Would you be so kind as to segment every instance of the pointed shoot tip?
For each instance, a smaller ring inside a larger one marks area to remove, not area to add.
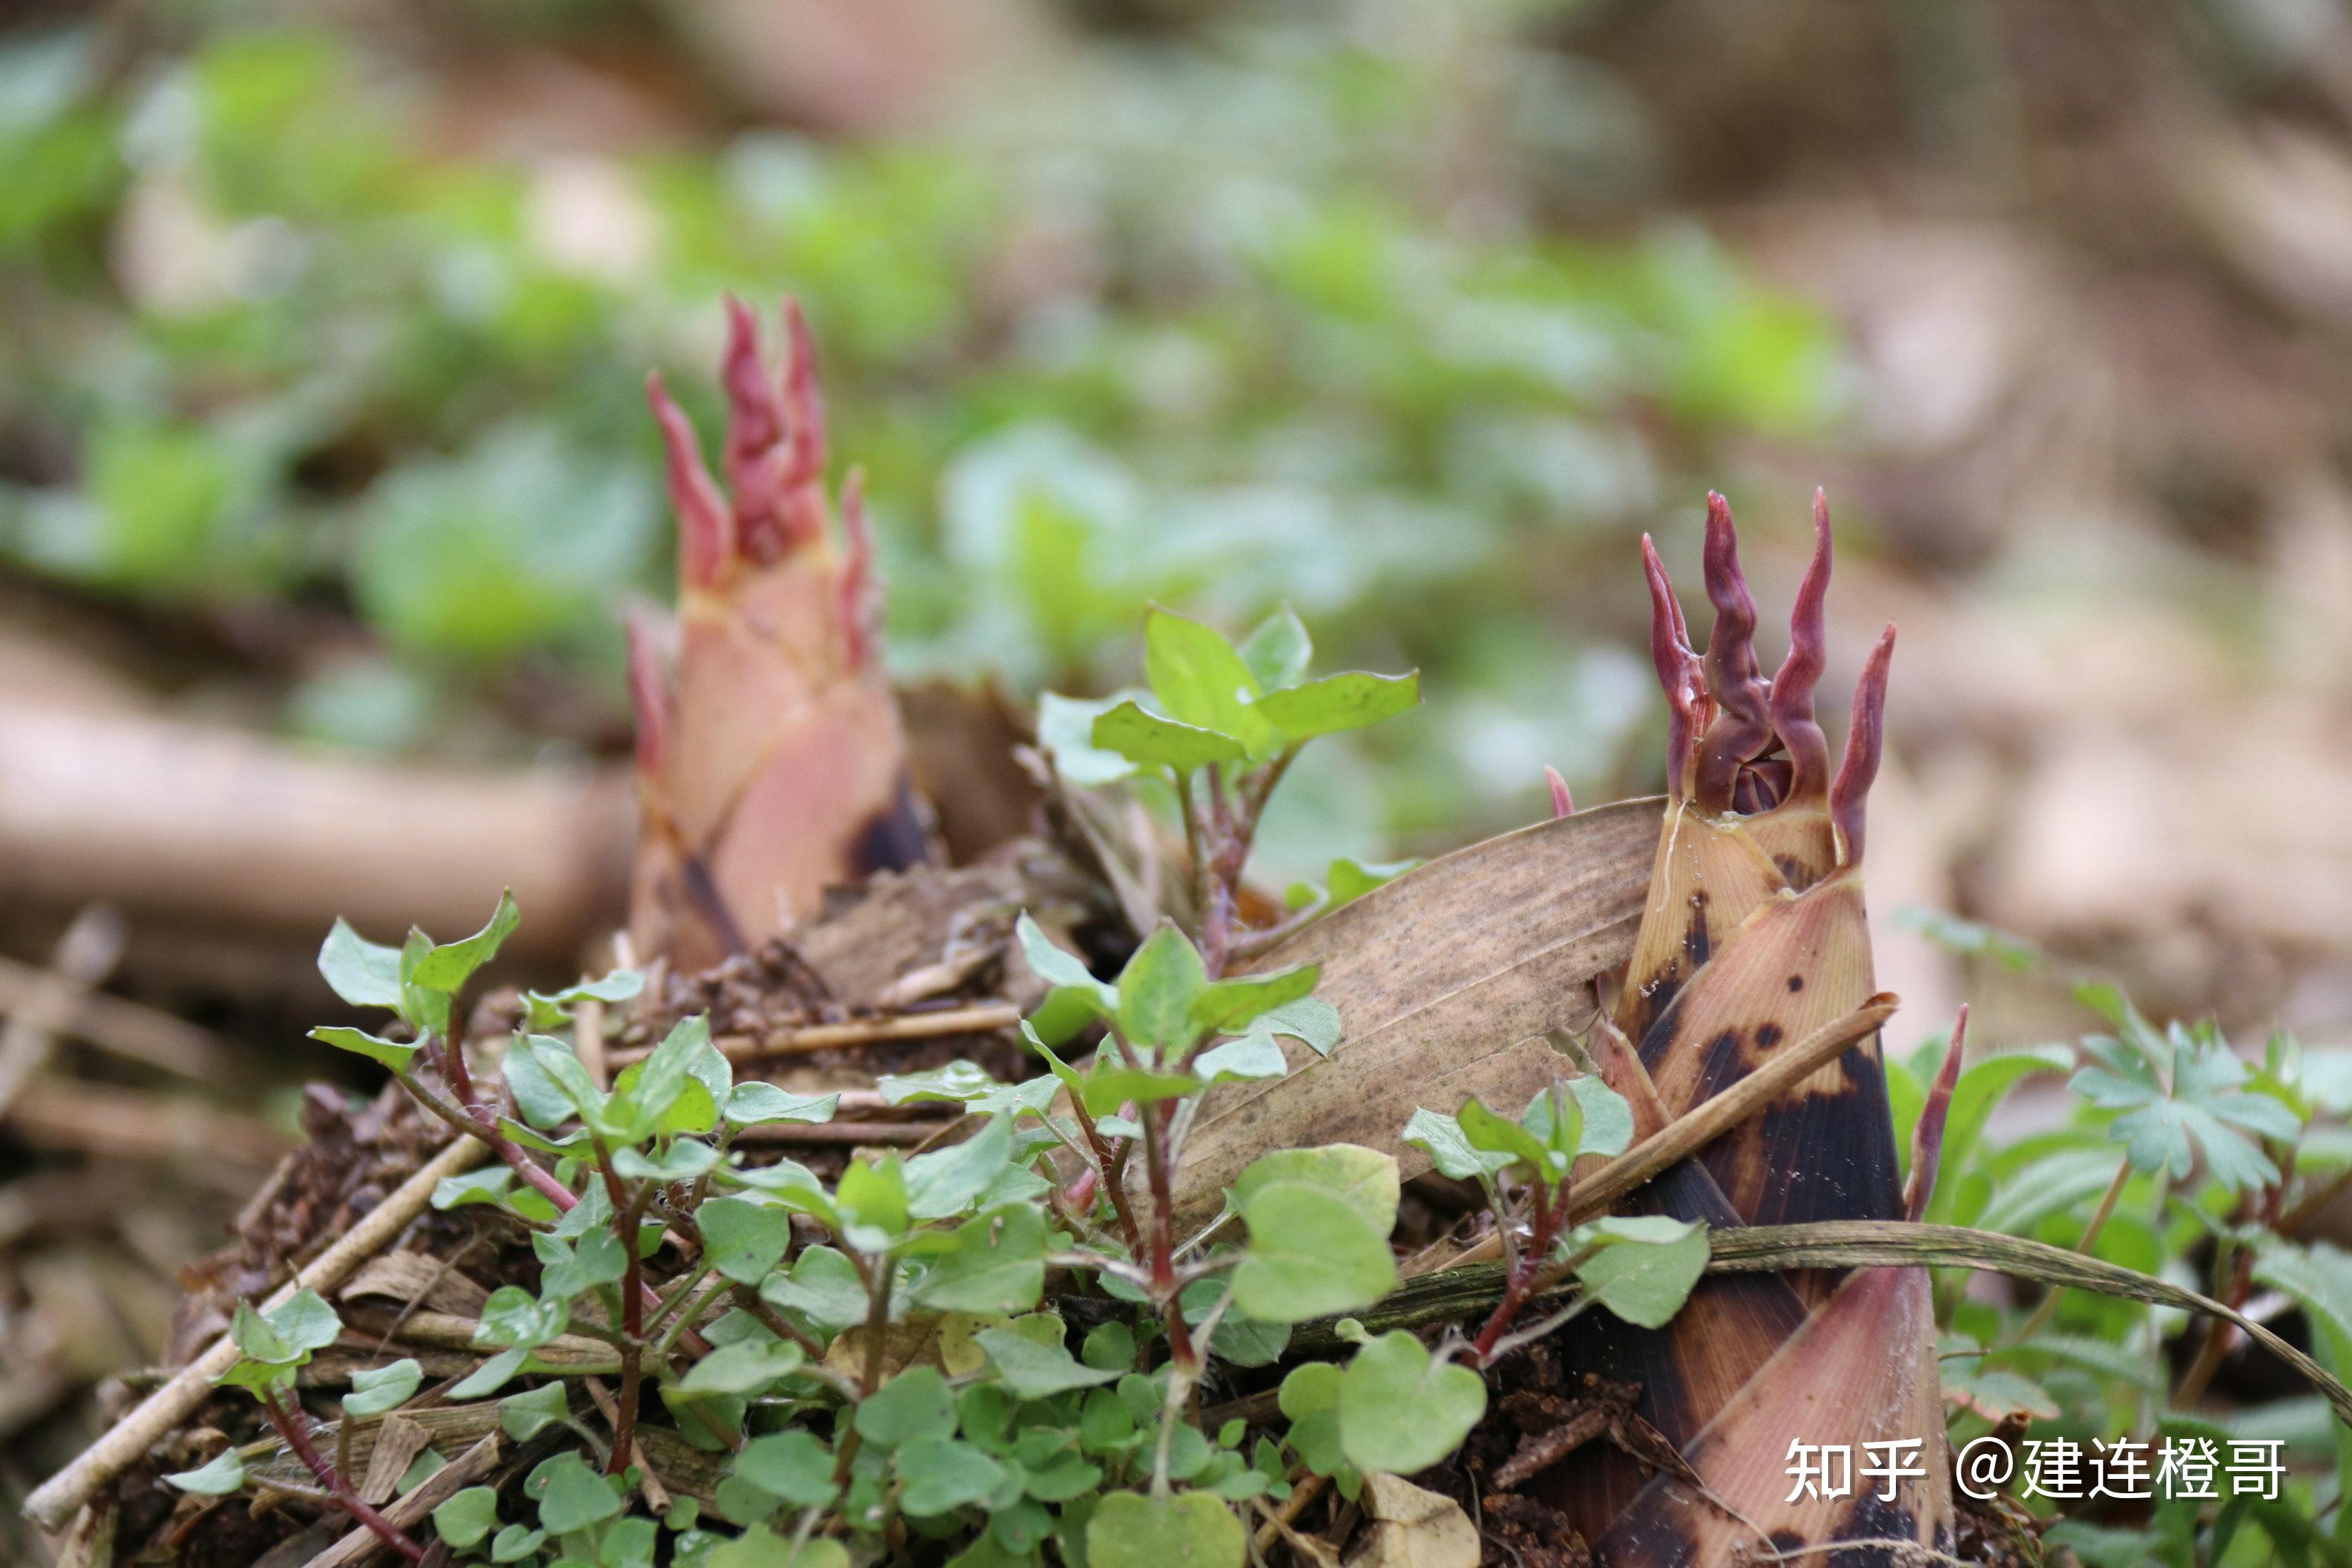
[[[667,484],[679,521],[680,574],[687,586],[708,586],[718,580],[734,548],[734,520],[706,465],[692,424],[667,389],[659,372],[648,373],[647,395],[663,437]]]
[[[1889,623],[1871,653],[1857,685],[1843,759],[1830,792],[1830,809],[1842,866],[1858,864],[1862,858],[1867,795],[1882,763],[1884,745],[1884,720],[1890,663],[1896,635],[1895,624]]]
[[[1572,816],[1575,808],[1570,786],[1556,768],[1548,765],[1544,768],[1555,819]]]
[[[1916,1224],[1922,1219],[1934,1194],[1950,1101],[1961,1067],[1969,1009],[1964,1002],[1958,1008],[1958,1016],[1943,1063],[1924,1103],[1915,1131],[1909,1176],[1905,1194],[1906,1218]]]

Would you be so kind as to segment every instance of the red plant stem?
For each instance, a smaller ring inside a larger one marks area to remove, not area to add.
[[[1142,1110],[1148,1173],[1153,1199],[1150,1264],[1153,1293],[1162,1308],[1172,1358],[1179,1367],[1190,1373],[1200,1365],[1190,1332],[1182,1316],[1174,1266],[1172,1243],[1173,1206],[1166,1141],[1169,1114],[1166,1102]]]
[[[2221,1320],[2210,1322],[2197,1357],[2184,1374],[2172,1400],[2175,1406],[2185,1410],[2200,1399],[2236,1338],[2234,1328]],[[2214,1293],[2232,1308],[2242,1308],[2251,1292],[2254,1251],[2251,1247],[2242,1244],[2237,1248],[2227,1289]],[[2293,1174],[2291,1153],[2279,1183],[2243,1205],[2254,1221],[2273,1229],[2277,1227],[2286,1186]]]
[[[453,1010],[441,1047],[441,1068],[445,1078],[457,1096],[458,1104],[470,1110],[475,1106],[475,1094],[468,1068],[463,1055],[463,1029]]]
[[[375,1509],[360,1499],[346,1479],[320,1455],[301,1425],[306,1418],[297,1410],[290,1413],[273,1392],[260,1391],[261,1403],[281,1438],[343,1510],[391,1548],[414,1563],[424,1562],[425,1550]]]
[[[1102,1186],[1110,1200],[1132,1257],[1139,1263],[1144,1256],[1144,1240],[1125,1190],[1119,1156],[1100,1135],[1094,1120],[1074,1096],[1073,1107],[1077,1121],[1102,1170]]]
[[[458,1110],[404,1072],[399,1079],[423,1106],[460,1132],[479,1140],[531,1187],[550,1201],[561,1213],[568,1213],[580,1201],[552,1173],[531,1159],[527,1152],[499,1131],[493,1121],[473,1110]],[[697,1356],[708,1353],[711,1346],[690,1328],[680,1337],[680,1343]],[[650,1286],[640,1284],[640,1300],[649,1305],[657,1305],[657,1299]]]
[[[1539,1184],[1533,1188],[1534,1211],[1529,1244],[1514,1255],[1507,1272],[1504,1294],[1473,1345],[1473,1352],[1482,1367],[1527,1300],[1535,1294],[1547,1270],[1547,1263],[1558,1235],[1560,1218],[1566,1212],[1566,1181],[1561,1182],[1556,1199],[1549,1187]]]
[[[635,1235],[652,1188],[646,1185],[625,1207],[616,1207],[613,1224],[625,1250],[625,1273],[622,1294],[623,1319],[622,1380],[614,1423],[614,1439],[607,1464],[608,1475],[625,1472],[634,1447],[634,1432],[641,1398],[646,1289]],[[619,1179],[613,1173],[600,1143],[597,1148],[610,1190],[619,1190]]]

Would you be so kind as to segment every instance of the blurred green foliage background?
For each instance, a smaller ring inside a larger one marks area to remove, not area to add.
[[[642,376],[658,365],[711,437],[721,290],[803,299],[820,344],[836,462],[866,468],[890,587],[890,658],[907,674],[996,672],[1018,690],[1106,689],[1132,674],[1141,607],[1168,602],[1238,627],[1286,597],[1335,662],[1424,668],[1430,711],[1381,737],[1381,765],[1334,746],[1286,793],[1319,851],[1372,852],[1535,810],[1547,762],[1586,791],[1641,784],[1654,763],[1633,534],[1663,517],[1688,519],[1739,438],[1812,433],[1836,412],[1839,348],[1816,311],[1756,284],[1707,234],[1612,205],[1640,161],[1641,125],[1604,76],[1540,44],[1552,6],[1483,0],[1229,6],[1183,27],[1071,10],[1050,66],[982,82],[950,107],[823,135],[714,82],[668,7],[552,4],[440,7],[460,53],[629,64],[664,110],[655,132],[517,148],[498,87],[437,71],[410,33],[353,13],[189,3],[23,25],[0,37],[0,553],[16,574],[219,632],[268,691],[263,717],[296,734],[393,751],[525,751],[551,738],[607,751],[626,740],[617,626],[626,603],[667,595],[669,529]]]

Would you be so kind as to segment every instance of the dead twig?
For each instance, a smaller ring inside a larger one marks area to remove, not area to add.
[[[26,1500],[25,1513],[46,1530],[58,1531],[104,1486],[189,1417],[211,1393],[213,1380],[236,1361],[239,1352],[226,1333]],[[381,1251],[426,1207],[437,1182],[479,1165],[489,1151],[476,1140],[459,1139],[426,1163],[269,1298],[264,1308],[279,1306],[302,1289],[329,1292],[375,1253]]]
[[[199,1081],[215,1081],[228,1071],[236,1055],[217,1035],[162,1010],[93,990],[71,997],[55,1031],[121,1058]],[[50,972],[0,956],[0,1014],[16,1015],[33,1005]]]
[[[1010,1004],[987,1004],[965,1007],[827,1025],[816,1025],[777,1030],[763,1036],[720,1036],[713,1043],[731,1061],[750,1061],[887,1042],[986,1032],[1014,1027],[1022,1016],[1019,1008]],[[649,1047],[605,1052],[605,1062],[614,1069],[644,1059],[652,1053]]]
[[[144,1161],[189,1159],[206,1173],[223,1165],[250,1168],[274,1160],[293,1146],[295,1140],[278,1127],[254,1118],[226,1112],[187,1095],[165,1095],[77,1081],[71,1083],[37,1079],[22,1087],[5,1113],[8,1128],[26,1143],[112,1159]],[[229,1190],[242,1194],[250,1178],[243,1175],[227,1182]]]
[[[21,1005],[12,1009],[5,1030],[0,1030],[0,1115],[5,1115],[11,1104],[47,1062],[55,1049],[57,1037],[71,1016],[76,1003],[110,970],[121,955],[125,937],[120,915],[101,906],[90,906],[78,914],[56,944],[48,969],[36,973]]]
[[[672,1498],[635,1436],[632,1434],[628,1448],[628,1460],[638,1468],[640,1474],[639,1490],[651,1510],[656,1514],[665,1513],[671,1505]],[[591,1375],[583,1379],[586,1392],[610,1426],[618,1434],[618,1405],[600,1377]]]

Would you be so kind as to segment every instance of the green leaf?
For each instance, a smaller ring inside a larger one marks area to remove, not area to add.
[[[1042,1399],[1076,1388],[1092,1386],[1116,1381],[1123,1369],[1099,1369],[1080,1364],[1061,1344],[1045,1345],[1011,1329],[992,1328],[981,1331],[973,1337],[995,1368],[1003,1385],[1022,1399]]]
[[[1319,977],[1319,966],[1307,963],[1267,973],[1212,983],[1193,998],[1190,1010],[1192,1022],[1204,1034],[1232,1034],[1274,1010],[1297,1003],[1311,994]]]
[[[169,1484],[184,1492],[204,1496],[226,1496],[238,1491],[246,1482],[245,1467],[235,1446],[226,1447],[210,1461],[195,1469],[164,1475],[163,1479]]]
[[[599,1132],[629,1131],[607,1118],[607,1096],[596,1084],[570,1045],[549,1036],[525,1035],[519,1043],[541,1075],[574,1112]],[[508,1068],[508,1080],[517,1088],[518,1104],[535,1125],[552,1126],[562,1119],[559,1116],[543,1121],[533,1105],[524,1099],[522,1086],[516,1083],[513,1058],[518,1050],[510,1046]]]
[[[886,1103],[892,1106],[922,1101],[968,1103],[992,1094],[1003,1087],[984,1069],[971,1061],[960,1059],[937,1068],[913,1074],[883,1076],[877,1086]]]
[[[991,1118],[980,1131],[958,1144],[909,1158],[905,1164],[908,1214],[915,1220],[936,1220],[964,1214],[1009,1163],[1012,1146],[1011,1118],[1000,1115]]]
[[[518,1374],[529,1355],[529,1349],[519,1347],[504,1351],[491,1357],[449,1390],[449,1398],[459,1401],[479,1398],[493,1393]]]
[[[1566,1079],[1556,1079],[1553,1085],[1537,1092],[1522,1117],[1522,1125],[1542,1142],[1556,1171],[1563,1171],[1574,1163],[1583,1136],[1582,1103],[1570,1091]],[[1630,1112],[1626,1121],[1630,1131]]]
[[[515,1173],[510,1167],[499,1166],[481,1169],[438,1180],[430,1201],[434,1209],[446,1211],[475,1204],[497,1205],[501,1203],[513,1184]]]
[[[991,1210],[961,1225],[950,1233],[951,1247],[933,1258],[914,1292],[917,1302],[931,1310],[988,1313],[1028,1311],[1036,1306],[1042,1294],[1045,1274],[1045,1226],[1044,1215],[1034,1205],[1013,1205]]]
[[[751,1080],[733,1086],[725,1101],[724,1119],[731,1124],[741,1127],[776,1123],[821,1124],[831,1121],[837,1112],[839,1094],[797,1095],[764,1080]]]
[[[1282,1381],[1277,1393],[1277,1408],[1286,1419],[1296,1423],[1320,1412],[1337,1410],[1341,1368],[1328,1362],[1306,1362],[1292,1369]]]
[[[704,1050],[712,1047],[706,1015],[695,1015],[676,1024],[646,1059],[623,1071],[614,1080],[614,1110],[617,1119],[625,1119],[640,1136],[652,1132],[695,1080],[690,1069]],[[716,1104],[711,1107],[711,1120],[699,1130],[706,1131],[716,1121]],[[620,1102],[625,1100],[629,1109],[623,1112]]]
[[[932,1517],[986,1501],[1005,1481],[1005,1469],[977,1447],[947,1436],[926,1436],[900,1445],[893,1460],[903,1483],[899,1500],[901,1510],[914,1518]]]
[[[1366,1225],[1361,1206],[1319,1187],[1290,1183],[1270,1183],[1255,1190],[1240,1210],[1249,1227],[1248,1247],[1234,1276],[1234,1304],[1250,1316],[1269,1322],[1296,1322],[1367,1307],[1395,1288],[1397,1273],[1385,1232]]]
[[[382,1367],[356,1369],[352,1375],[352,1393],[341,1402],[345,1416],[365,1418],[381,1415],[398,1407],[413,1396],[422,1381],[422,1363],[412,1358],[402,1358]]]
[[[710,1171],[718,1163],[719,1152],[711,1145],[692,1138],[676,1138],[657,1158],[649,1158],[635,1148],[624,1147],[613,1152],[614,1173],[626,1181],[651,1181],[664,1184],[689,1181]]]
[[[593,1471],[577,1453],[561,1453],[539,1466],[525,1481],[526,1495],[538,1490],[540,1525],[551,1536],[560,1537],[622,1513],[623,1504],[604,1478]]]
[[[1255,710],[1277,728],[1287,741],[1295,744],[1313,737],[1366,727],[1411,710],[1420,703],[1418,672],[1394,677],[1361,672],[1348,672],[1267,693],[1254,704]]]
[[[1348,857],[1331,859],[1327,869],[1327,910],[1339,909],[1420,865],[1414,858],[1383,863],[1360,861]]]
[[[751,1395],[762,1393],[778,1381],[800,1370],[806,1359],[799,1345],[784,1341],[746,1340],[717,1348],[696,1363],[680,1383],[681,1390],[688,1394],[711,1394]]]
[[[1399,1169],[1395,1158],[1381,1152],[1352,1144],[1331,1144],[1307,1148],[1279,1150],[1259,1157],[1241,1173],[1231,1190],[1234,1206],[1246,1214],[1255,1194],[1273,1184],[1290,1184],[1317,1188],[1347,1203],[1363,1226],[1385,1238],[1394,1226],[1401,1189]]]
[[[473,1547],[486,1538],[498,1524],[498,1492],[488,1486],[477,1486],[459,1490],[436,1507],[432,1514],[435,1528],[441,1540],[459,1552]]]
[[[1239,1080],[1259,1080],[1282,1078],[1289,1069],[1285,1053],[1270,1033],[1253,1032],[1205,1050],[1194,1059],[1193,1071],[1200,1080],[1206,1083]]]
[[[835,1332],[864,1321],[867,1308],[867,1295],[848,1258],[835,1248],[820,1246],[805,1248],[795,1260],[789,1275],[772,1274],[761,1282],[761,1297],[781,1310],[796,1311],[822,1329]]]
[[[888,1449],[921,1437],[952,1436],[956,1426],[955,1399],[943,1375],[935,1368],[919,1364],[907,1368],[858,1405],[854,1419],[855,1428],[865,1441]]]
[[[1083,1079],[1080,1100],[1090,1116],[1108,1117],[1130,1100],[1140,1106],[1200,1092],[1203,1081],[1189,1074],[1165,1073],[1110,1065],[1107,1058]]]
[[[561,1336],[570,1322],[570,1306],[568,1297],[543,1301],[518,1286],[509,1285],[493,1291],[482,1306],[475,1342],[513,1349],[533,1349]]]
[[[751,1438],[731,1461],[730,1471],[775,1499],[800,1508],[821,1507],[830,1504],[840,1489],[832,1479],[835,1462],[833,1451],[818,1437],[805,1429],[791,1429]]]
[[[849,1568],[851,1558],[843,1543],[824,1537],[811,1539],[796,1547],[763,1524],[755,1524],[736,1539],[721,1542],[711,1551],[702,1568]]]
[[[1086,1007],[1093,1016],[1106,1019],[1116,1016],[1118,1002],[1118,988],[1095,977],[1082,960],[1052,942],[1025,910],[1016,920],[1015,931],[1025,960],[1034,974],[1052,988],[1055,997],[1066,994]]]
[[[1576,1274],[1586,1293],[1621,1319],[1645,1328],[1660,1328],[1679,1310],[1705,1268],[1710,1250],[1704,1225],[1690,1224],[1675,1238],[1656,1240],[1622,1234],[1613,1245],[1605,1246],[1577,1267]]]
[[[1443,1461],[1454,1452],[1485,1412],[1487,1394],[1482,1378],[1465,1367],[1435,1362],[1418,1339],[1402,1330],[1384,1334],[1361,1347],[1338,1381],[1337,1404],[1340,1446],[1348,1459],[1360,1470],[1410,1474]]]
[[[1212,1494],[1193,1490],[1159,1499],[1134,1492],[1117,1492],[1102,1497],[1087,1526],[1085,1540],[1088,1568],[1243,1568],[1246,1549],[1243,1529],[1227,1506]]]
[[[1402,1142],[1428,1152],[1441,1174],[1459,1180],[1480,1180],[1500,1172],[1515,1162],[1512,1153],[1483,1149],[1472,1143],[1455,1116],[1418,1107],[1404,1127]]]
[[[1134,1333],[1126,1324],[1114,1321],[1098,1325],[1088,1331],[1082,1344],[1079,1357],[1088,1366],[1123,1373],[1133,1369],[1138,1347]]]
[[[2276,1183],[2279,1170],[2260,1146],[2262,1138],[2291,1142],[2301,1133],[2301,1118],[2269,1094],[2245,1091],[2252,1071],[2211,1026],[2159,1035],[2120,994],[2109,988],[2085,987],[2084,997],[2122,1021],[2122,1039],[2092,1038],[2084,1046],[2098,1065],[2078,1070],[2069,1086],[2096,1107],[2121,1111],[2108,1130],[2111,1140],[2124,1144],[2135,1168],[2148,1173],[2167,1169],[2176,1180],[2187,1176],[2200,1148],[2210,1174],[2233,1194]]]
[[[1596,1076],[1584,1076],[1569,1080],[1569,1089],[1582,1112],[1583,1128],[1578,1152],[1581,1155],[1612,1157],[1623,1152],[1632,1143],[1635,1122],[1626,1100]]]
[[[1320,1056],[1328,1057],[1341,1038],[1342,1026],[1339,1010],[1328,1002],[1310,997],[1281,1005],[1257,1017],[1252,1032],[1264,1032],[1299,1039]]]
[[[455,994],[479,968],[492,959],[520,920],[510,890],[503,892],[492,917],[481,931],[459,942],[434,947],[415,963],[407,976],[408,984],[446,994]]]
[[[420,1047],[417,1042],[404,1043],[390,1041],[352,1027],[331,1026],[316,1027],[310,1031],[310,1037],[376,1060],[397,1073],[404,1071]]]
[[[871,1253],[884,1250],[907,1232],[910,1222],[903,1162],[895,1153],[877,1162],[851,1161],[836,1184],[835,1202],[845,1221],[844,1238],[861,1251]]]
[[[595,981],[583,981],[554,993],[523,992],[527,1027],[535,1032],[550,1032],[569,1020],[572,1012],[582,1002],[592,1000],[613,1005],[634,999],[643,990],[644,975],[638,971],[620,968]]]
[[[503,1527],[492,1540],[490,1557],[494,1563],[511,1563],[531,1558],[547,1538],[545,1531],[528,1528],[519,1522]]]
[[[268,1309],[260,1316],[279,1343],[286,1347],[286,1353],[272,1357],[239,1340],[239,1348],[257,1359],[300,1363],[312,1352],[333,1345],[343,1328],[332,1307],[315,1291],[305,1287],[280,1305]]]
[[[1475,1096],[1462,1106],[1455,1119],[1474,1148],[1508,1155],[1514,1162],[1527,1166],[1531,1175],[1555,1182],[1567,1172],[1569,1162],[1556,1159],[1548,1142],[1517,1121],[1490,1110]]]
[[[1128,1041],[1148,1056],[1155,1051],[1171,1056],[1184,1052],[1202,1032],[1192,1011],[1210,987],[1201,956],[1189,939],[1172,923],[1163,920],[1130,957],[1118,981],[1118,1025]]]
[[[398,1011],[402,1006],[399,950],[362,940],[349,924],[338,917],[320,948],[317,962],[320,974],[341,999],[352,1005],[384,1008]]]
[[[539,1234],[532,1236],[533,1250],[542,1264],[541,1295],[543,1300],[572,1299],[587,1290],[622,1281],[626,1270],[626,1249],[607,1223],[582,1230],[574,1247],[560,1236]]]
[[[791,1218],[788,1210],[742,1199],[725,1197],[706,1200],[695,1214],[703,1236],[706,1260],[724,1278],[740,1283],[757,1285],[774,1268],[791,1244]]]
[[[570,1420],[571,1414],[567,1388],[561,1379],[501,1400],[498,1405],[499,1424],[505,1436],[515,1442],[527,1442],[549,1427]]]
[[[1227,1309],[1219,1319],[1212,1333],[1211,1351],[1219,1359],[1239,1367],[1268,1366],[1278,1361],[1289,1344],[1292,1331],[1289,1324],[1260,1321],[1239,1310]],[[1193,1281],[1180,1295],[1180,1307],[1187,1322],[1197,1327],[1230,1295],[1231,1286],[1228,1280],[1214,1278]]]
[[[1304,675],[1312,653],[1311,638],[1295,612],[1286,604],[1267,616],[1245,637],[1236,651],[1262,691],[1295,685]]]
[[[501,1065],[502,1078],[523,1120],[534,1128],[552,1130],[572,1118],[579,1110],[565,1084],[541,1064],[532,1042],[548,1037],[524,1036],[509,1043]],[[572,1054],[556,1040],[550,1043],[567,1056]]]
[[[1182,773],[1220,763],[1240,762],[1248,754],[1246,746],[1232,736],[1157,717],[1129,700],[1096,717],[1090,736],[1093,747],[1119,755],[1139,765],[1168,768]]]
[[[1223,635],[1202,623],[1156,607],[1147,614],[1145,631],[1145,672],[1147,680],[1171,720],[1234,738],[1252,755],[1265,755],[1277,749],[1281,735],[1252,704],[1258,694],[1258,682],[1244,661]]]
[[[1126,700],[1123,694],[1097,700],[1076,699],[1047,691],[1038,698],[1037,734],[1040,746],[1050,755],[1056,773],[1074,788],[1097,788],[1133,775],[1137,764],[1113,752],[1097,748],[1091,739],[1096,720]]]

